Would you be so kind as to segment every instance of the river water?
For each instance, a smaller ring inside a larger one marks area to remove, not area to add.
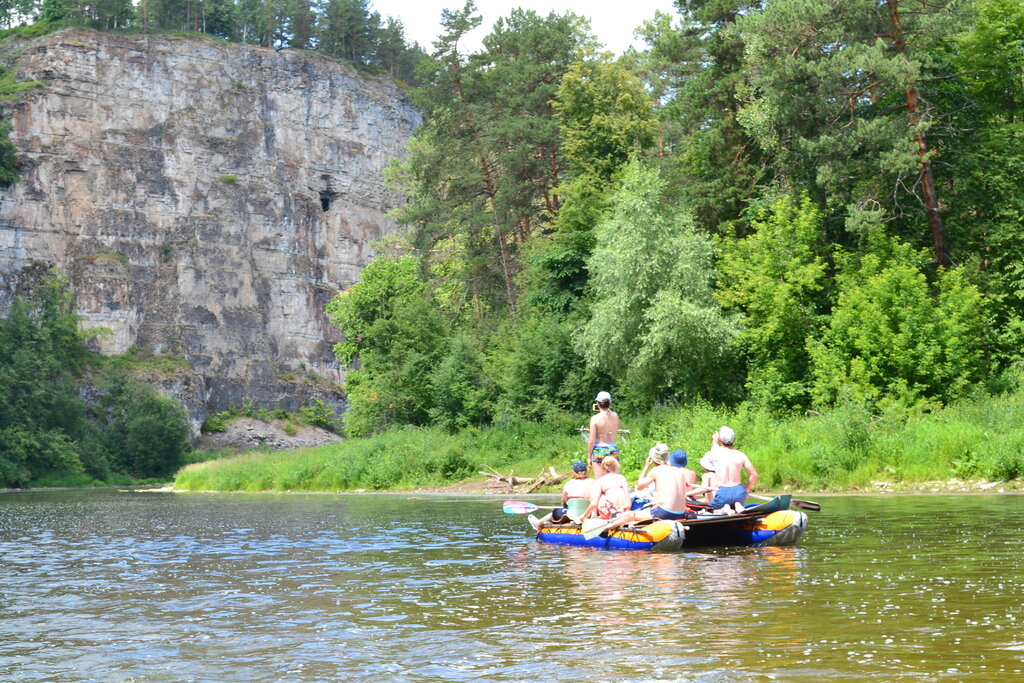
[[[238,495],[77,492],[0,493],[0,679],[25,681],[567,681],[571,679],[657,681],[979,680],[1024,679],[1024,496],[934,496],[818,497],[823,511],[809,514],[809,528],[798,547],[700,550],[660,555],[550,546],[537,543],[523,516],[502,514],[500,498],[399,495]]]

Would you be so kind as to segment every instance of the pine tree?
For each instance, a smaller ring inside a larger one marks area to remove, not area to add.
[[[328,0],[325,8],[320,38],[321,50],[327,54],[346,59],[359,64],[369,64],[373,59],[376,46],[376,34],[379,29],[380,17],[378,13],[369,11],[369,0]]]
[[[861,210],[878,211],[903,221],[910,232],[917,230],[913,217],[927,218],[935,262],[943,266],[950,263],[932,169],[928,138],[938,113],[929,105],[924,90],[931,67],[926,45],[952,32],[957,23],[949,2],[932,2],[909,13],[901,0],[778,0],[736,21],[746,47],[744,85],[739,91],[744,105],[736,115],[747,131],[751,133],[768,156],[776,177],[799,187],[812,188],[831,213],[849,213],[848,228],[855,228]]]
[[[459,276],[467,298],[482,302],[490,310],[501,306],[516,316],[520,249],[535,231],[552,220],[559,207],[558,189],[564,169],[552,102],[562,77],[587,39],[585,22],[573,14],[544,16],[517,10],[496,23],[494,29],[484,40],[484,51],[467,56],[461,52],[460,40],[481,22],[471,1],[460,11],[445,11],[442,21],[444,27],[431,62],[423,68],[424,85],[413,94],[429,118],[410,147],[410,157],[391,174],[406,190],[412,201],[398,212],[399,220],[417,227],[420,248],[436,248],[440,243],[460,261]]]

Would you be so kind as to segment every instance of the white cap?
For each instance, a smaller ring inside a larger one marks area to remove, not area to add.
[[[735,442],[735,434],[733,430],[727,426],[722,426],[718,431],[719,440],[723,445],[730,446]]]
[[[609,392],[605,391],[602,391],[597,394],[595,401],[599,403],[605,401],[611,402],[611,396]]]

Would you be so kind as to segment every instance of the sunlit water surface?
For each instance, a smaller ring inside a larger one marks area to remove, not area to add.
[[[407,495],[216,495],[102,492],[0,493],[0,679],[23,681],[537,681],[604,680],[736,681],[873,679],[910,681],[1024,679],[1024,531],[1024,496],[822,497],[799,548],[700,550],[661,555],[557,547],[536,543],[524,516],[502,514],[500,497],[461,498]]]

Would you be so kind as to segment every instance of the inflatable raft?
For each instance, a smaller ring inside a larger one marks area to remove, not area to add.
[[[592,547],[604,550],[634,550],[658,552],[671,552],[690,547],[725,546],[780,546],[797,544],[807,525],[807,516],[803,511],[789,509],[789,495],[779,496],[764,504],[748,506],[744,513],[729,516],[721,515],[701,515],[697,519],[683,521],[647,520],[627,525],[601,534],[590,539],[585,538],[580,524],[545,524],[537,531],[537,540],[546,543]]]

